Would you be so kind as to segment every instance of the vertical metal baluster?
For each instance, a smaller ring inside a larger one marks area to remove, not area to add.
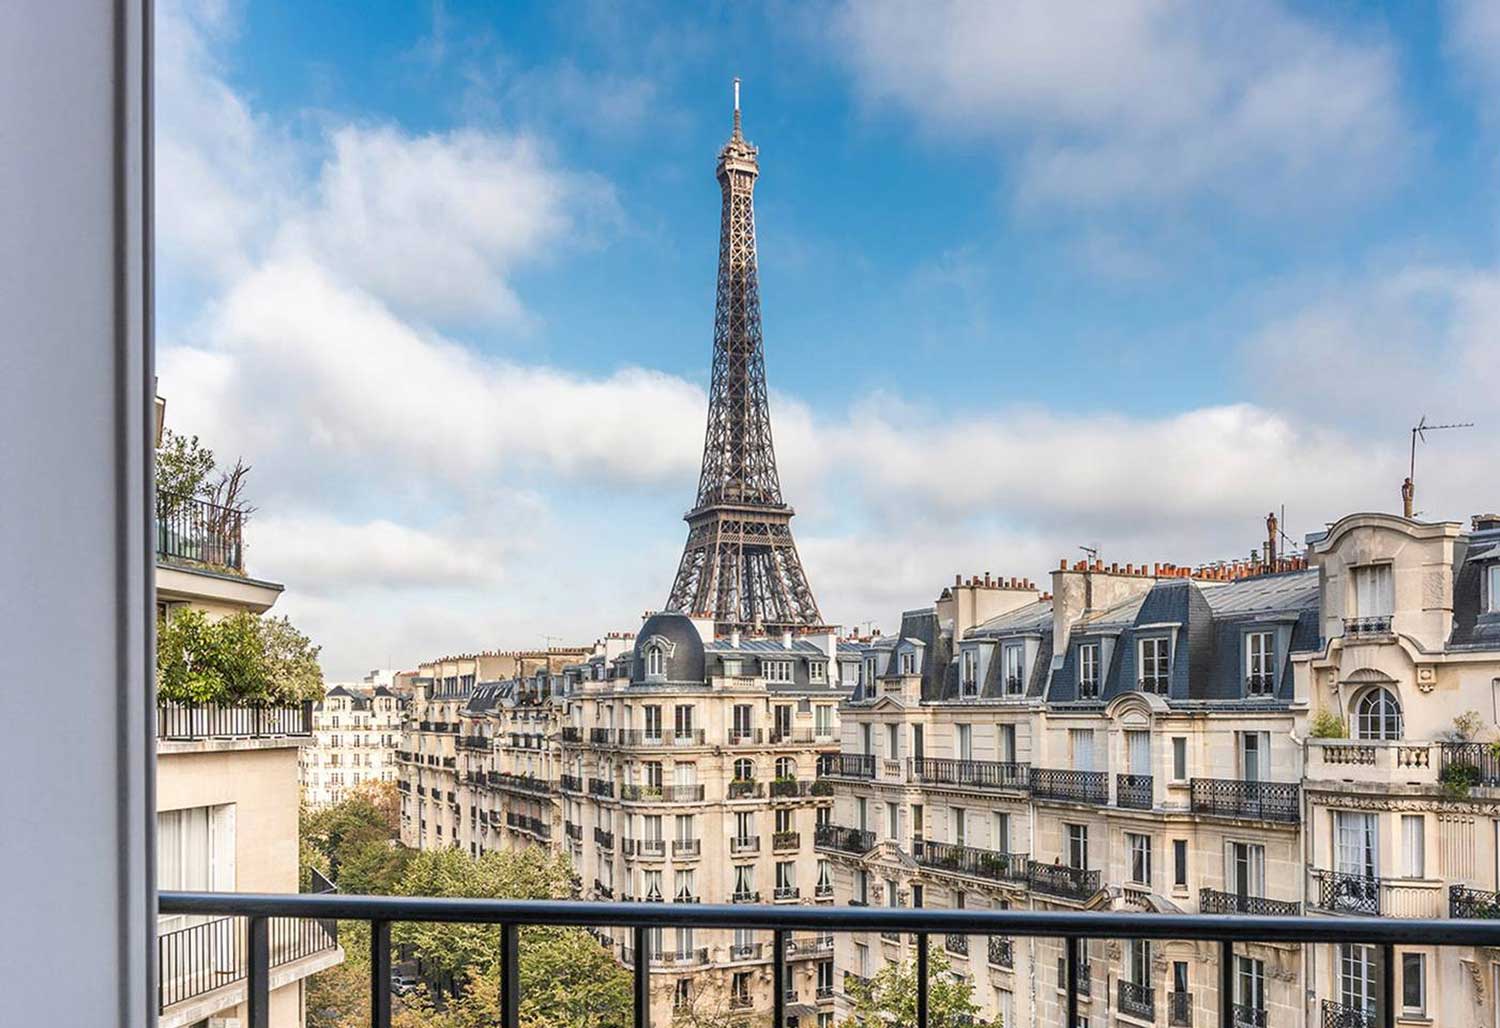
[[[261,914],[248,917],[248,945],[249,953],[247,983],[248,1015],[249,1028],[269,1028],[270,989],[269,984],[270,947],[269,942],[269,919]]]
[[[788,934],[785,929],[776,929],[773,933],[773,986],[775,994],[773,1005],[773,1028],[785,1028],[786,989],[788,978],[787,956]]]
[[[917,1028],[927,1028],[929,1021],[928,1003],[929,999],[928,990],[929,965],[928,936],[926,932],[918,932],[917,937]]]
[[[1234,948],[1232,940],[1223,940],[1220,945],[1219,990],[1220,1023],[1223,1028],[1234,1028]]]
[[[371,924],[371,955],[370,960],[371,982],[371,1028],[390,1028],[392,1016],[391,991],[391,946],[390,921],[374,920]]]
[[[650,1021],[649,944],[648,929],[644,926],[638,926],[633,930],[634,948],[634,1028],[649,1028]]]
[[[1066,992],[1066,1028],[1076,1028],[1078,1021],[1078,951],[1081,940],[1069,937],[1064,939]]]
[[[1382,984],[1383,994],[1383,1009],[1381,1013],[1381,1021],[1384,1028],[1395,1028],[1396,1020],[1395,989],[1396,967],[1394,945],[1386,942],[1381,948],[1382,957],[1385,965],[1385,972]]]
[[[514,922],[501,925],[501,1028],[519,1028],[519,1015],[520,987],[518,961],[519,939],[519,928]]]

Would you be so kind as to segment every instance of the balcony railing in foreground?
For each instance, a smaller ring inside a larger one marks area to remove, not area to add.
[[[1082,977],[1081,940],[1134,938],[1218,943],[1217,1027],[1230,1028],[1242,1023],[1234,999],[1235,946],[1251,942],[1376,945],[1382,949],[1375,966],[1393,971],[1378,982],[1381,998],[1374,1017],[1354,1009],[1355,1021],[1327,1020],[1342,1015],[1337,1003],[1323,1002],[1324,1025],[1333,1028],[1393,1028],[1398,1011],[1394,1001],[1395,946],[1500,947],[1500,921],[1479,920],[1218,916],[1087,911],[995,910],[909,908],[613,903],[323,895],[274,895],[163,892],[158,903],[162,914],[246,917],[245,968],[249,1028],[268,1026],[274,919],[354,920],[370,922],[371,1027],[391,1028],[391,923],[401,921],[500,925],[501,1028],[518,1028],[520,926],[622,927],[632,929],[631,952],[634,976],[635,1028],[650,1028],[650,932],[661,928],[746,929],[772,932],[773,1024],[785,1024],[788,944],[794,932],[910,932],[917,941],[917,1025],[928,1024],[929,940],[954,935],[1048,937],[1064,939],[1061,975],[1065,1024],[1077,1024]]]
[[[156,739],[168,741],[245,738],[266,738],[284,736],[310,736],[312,732],[313,701],[290,704],[253,705],[160,703],[157,707]]]

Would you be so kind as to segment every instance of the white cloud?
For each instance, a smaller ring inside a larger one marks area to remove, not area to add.
[[[1500,90],[1500,6],[1489,0],[1449,0],[1449,15],[1448,38],[1449,48],[1462,64],[1467,73],[1484,88]]]
[[[1306,211],[1367,192],[1400,168],[1407,136],[1392,50],[1295,17],[1268,0],[1226,7],[1146,0],[1036,4],[1024,2],[913,4],[890,1],[847,4],[840,13],[834,46],[855,77],[861,102],[870,108],[892,103],[938,133],[1018,144],[1017,191],[1023,205],[1101,208],[1193,198],[1227,199],[1259,213],[1295,206]]]
[[[500,540],[467,530],[462,526],[445,526],[443,531],[426,530],[383,519],[348,524],[326,514],[252,516],[247,526],[247,552],[253,562],[295,582],[297,591],[320,595],[340,595],[357,588],[424,590],[442,588],[477,589],[499,585],[508,554]]]

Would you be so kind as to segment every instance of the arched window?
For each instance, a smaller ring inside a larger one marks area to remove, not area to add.
[[[754,780],[754,766],[753,761],[747,758],[740,758],[735,761],[733,767],[733,776],[735,781],[750,781]]]
[[[783,780],[790,780],[796,778],[796,762],[794,758],[784,756],[777,758],[775,766],[775,778]]]
[[[1358,738],[1368,740],[1396,740],[1401,738],[1403,733],[1402,711],[1398,699],[1385,687],[1377,687],[1365,693],[1356,704],[1356,728]]]
[[[646,649],[646,673],[650,676],[661,676],[664,672],[663,650],[658,646],[651,646]]]

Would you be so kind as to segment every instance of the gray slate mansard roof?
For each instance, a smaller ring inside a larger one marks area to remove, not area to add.
[[[1468,538],[1468,547],[1454,577],[1453,624],[1448,645],[1455,649],[1500,649],[1500,613],[1492,613],[1484,610],[1483,578],[1489,566],[1500,560],[1500,529],[1486,529],[1472,532]]]

